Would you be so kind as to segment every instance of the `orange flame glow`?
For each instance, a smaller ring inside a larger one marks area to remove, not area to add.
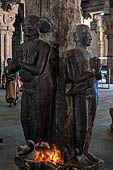
[[[50,162],[54,164],[63,164],[63,162],[61,158],[61,154],[59,150],[58,151],[54,145],[52,149],[49,148],[51,147],[44,147],[40,146],[39,148],[38,146],[38,150],[35,152],[34,156],[34,160],[38,162],[38,163],[43,162]]]

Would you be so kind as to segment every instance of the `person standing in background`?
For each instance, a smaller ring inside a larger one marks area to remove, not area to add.
[[[19,72],[17,72],[13,74],[8,74],[8,68],[12,60],[13,59],[9,58],[7,60],[7,67],[6,65],[3,71],[3,74],[2,79],[4,80],[3,82],[4,84],[5,80],[6,78],[6,83],[5,85],[6,89],[6,93],[5,97],[8,104],[9,102],[11,107],[14,103],[15,106],[17,103],[17,97],[19,93],[18,80],[17,82],[18,73]]]

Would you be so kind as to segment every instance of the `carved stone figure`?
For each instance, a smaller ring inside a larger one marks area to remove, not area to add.
[[[96,112],[96,98],[95,81],[99,79],[101,79],[101,74],[100,67],[101,69],[100,61],[98,58],[91,55],[87,48],[90,44],[92,39],[89,27],[86,25],[80,24],[82,25],[77,25],[76,30],[73,34],[74,38],[74,40],[76,43],[76,49],[69,50],[67,53],[67,58],[68,56],[67,63],[67,67],[68,83],[72,84],[70,89],[67,93],[68,96],[72,96],[73,121],[73,134],[72,132],[74,143],[73,150],[74,156],[73,154],[73,159],[80,161],[82,157],[83,153],[90,159],[93,159],[94,162],[94,157],[89,154],[88,151],[89,146],[91,137],[93,124]]]
[[[52,106],[54,90],[53,82],[51,73],[49,65],[49,60],[51,49],[50,45],[46,42],[43,40],[39,38],[39,32],[42,33],[47,33],[50,29],[50,24],[45,20],[33,15],[26,17],[24,21],[24,29],[25,43],[18,48],[18,49],[11,65],[9,69],[9,74],[18,70],[20,71],[20,75],[23,82],[23,91],[21,105],[21,121],[24,132],[25,138],[27,140],[33,140],[35,143],[43,141],[48,142],[50,145],[52,142]]]

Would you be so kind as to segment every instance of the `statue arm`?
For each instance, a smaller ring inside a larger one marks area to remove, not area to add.
[[[22,45],[20,45],[17,49],[15,53],[15,56],[13,58],[11,63],[8,68],[8,74],[12,74],[15,73],[20,70],[20,64],[23,58],[23,52]]]
[[[82,74],[76,83],[81,83],[86,81],[91,78],[95,77],[95,73],[92,71],[90,71],[86,72],[83,76]]]
[[[70,55],[68,52],[67,67],[67,69],[68,79],[74,83],[79,84],[77,83],[82,83],[86,81],[90,78],[96,77],[95,76],[95,72],[92,70],[83,70],[83,68],[81,62],[83,62],[82,59],[82,53],[78,50],[74,51],[71,51]],[[76,56],[75,54],[76,51]]]
[[[95,72],[92,70],[83,70],[82,64],[80,62],[82,61],[83,63],[82,59],[82,55],[81,55],[80,51],[76,51],[76,55],[75,55],[71,53],[73,55],[70,57],[69,58],[67,66],[69,67],[67,67],[69,71],[68,70],[69,76],[69,77],[72,83],[72,87],[71,88],[67,93],[67,95],[75,95],[84,90],[88,88],[92,87],[92,81],[90,81],[90,79],[95,77]],[[81,58],[79,57],[80,55],[81,57]]]
[[[50,46],[46,43],[45,45],[45,41],[43,46],[42,44],[39,50],[39,54],[37,62],[37,71],[38,75],[41,75],[43,72],[47,63],[50,51]]]
[[[69,51],[68,51],[66,55],[67,55],[66,68],[66,82],[68,83],[73,82],[77,80],[77,77],[78,67],[75,60],[75,50],[71,50]]]
[[[33,74],[36,75],[40,76],[43,72],[47,63],[48,57],[50,50],[50,48],[48,44],[46,43],[42,44],[39,44],[38,50],[39,49],[36,53],[37,57],[36,58],[36,64],[32,64],[22,63],[22,68],[26,69],[27,70]]]
[[[90,65],[92,70],[94,70],[95,74],[95,76],[96,80],[100,80],[102,78],[101,69],[101,63],[99,58],[95,57],[94,57],[90,59]]]

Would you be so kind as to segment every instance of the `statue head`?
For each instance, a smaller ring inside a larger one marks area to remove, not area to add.
[[[80,46],[85,48],[89,46],[90,46],[91,41],[92,39],[90,30],[88,26],[83,24],[79,24],[81,25],[77,25],[76,30],[73,34],[74,40],[76,42],[77,46]]]
[[[24,36],[29,38],[32,37],[39,37],[39,33],[45,33],[49,32],[50,28],[50,23],[43,18],[38,18],[40,17],[33,15],[29,15],[31,16],[27,16],[24,20]]]

